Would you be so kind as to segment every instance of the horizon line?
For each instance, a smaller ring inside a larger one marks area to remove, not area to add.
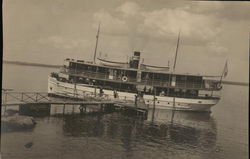
[[[56,68],[55,67],[57,68],[63,65],[44,64],[44,63],[29,62],[21,61],[4,60],[3,60],[2,59],[3,63],[9,64],[22,65],[31,66],[46,67],[52,67]],[[227,84],[232,84],[245,85],[249,85],[249,82],[236,81],[232,81],[222,80],[222,83]]]

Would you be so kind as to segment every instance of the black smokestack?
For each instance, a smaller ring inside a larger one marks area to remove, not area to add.
[[[132,59],[130,61],[130,67],[133,68],[134,68],[138,69],[140,58],[140,52],[138,51],[134,51],[134,56],[132,56]]]

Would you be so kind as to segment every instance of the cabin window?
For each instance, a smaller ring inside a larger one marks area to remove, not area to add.
[[[174,89],[175,92],[179,92],[181,90],[177,88]]]
[[[181,80],[184,81],[185,81],[186,77],[185,76],[181,76]]]

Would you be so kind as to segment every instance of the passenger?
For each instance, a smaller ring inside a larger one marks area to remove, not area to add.
[[[145,93],[143,92],[141,92],[140,97],[142,97],[142,99]]]
[[[114,90],[114,98],[118,98],[118,94],[116,90]]]
[[[103,89],[101,87],[100,90],[100,97],[102,97],[104,92],[103,93]]]
[[[122,74],[118,74],[118,79],[121,80],[123,76]]]
[[[149,88],[148,91],[150,93],[152,93],[151,88]]]
[[[144,93],[146,93],[146,85],[144,88]]]
[[[160,96],[165,96],[165,92],[163,91],[161,91],[160,94]]]
[[[138,96],[136,94],[135,96],[135,106],[137,106],[137,100]]]

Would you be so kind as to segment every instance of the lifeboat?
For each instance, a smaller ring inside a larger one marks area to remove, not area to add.
[[[169,67],[167,66],[168,67],[155,66],[151,65],[141,64],[141,68],[146,70],[159,71],[169,71]]]
[[[102,59],[100,58],[96,58],[101,62],[99,63],[106,66],[121,67],[127,67],[128,65],[128,63],[124,62],[111,61]]]

